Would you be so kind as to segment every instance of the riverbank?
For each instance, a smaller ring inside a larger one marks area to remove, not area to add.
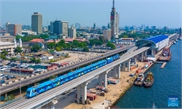
[[[120,72],[121,74],[120,82],[119,83],[115,85],[113,84],[109,84],[108,87],[107,86],[109,92],[104,94],[106,95],[104,96],[98,96],[98,94],[96,100],[92,101],[93,102],[89,105],[90,104],[84,105],[80,104],[72,103],[64,108],[65,109],[81,109],[85,108],[98,109],[105,109],[107,107],[113,106],[117,101],[117,100],[125,94],[127,90],[129,90],[133,84],[135,79],[136,79],[137,75],[136,75],[132,77],[128,76],[131,74],[135,72],[139,68],[141,68],[147,63],[143,62],[137,62],[138,66],[138,67],[129,72],[124,72],[122,71]],[[153,63],[146,69],[144,69],[140,72],[144,72],[145,73],[153,64]]]

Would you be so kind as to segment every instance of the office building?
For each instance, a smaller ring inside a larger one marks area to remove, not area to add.
[[[68,29],[68,37],[71,38],[76,38],[76,30],[72,25],[72,27]]]
[[[111,29],[106,29],[108,30],[103,30],[103,35],[106,39],[111,40]]]
[[[68,27],[68,22],[65,22],[60,20],[56,20],[53,24],[53,33],[55,34],[64,36],[68,36],[68,31],[69,25]],[[50,28],[51,28],[51,27],[50,26]]]
[[[42,15],[38,12],[34,12],[32,16],[31,17],[31,25],[32,31],[37,32],[39,34],[43,33],[42,32]]]
[[[62,36],[66,36],[67,38],[68,34],[68,29],[69,27],[68,22],[64,21],[61,21],[61,28]]]
[[[111,39],[114,40],[116,39],[114,38],[118,38],[119,26],[119,13],[116,12],[115,8],[114,4],[115,6],[115,1],[113,0],[113,5],[110,18],[111,28]]]
[[[8,33],[13,36],[17,36],[15,35],[23,33],[22,32],[22,25],[18,24],[13,24],[7,23],[9,24],[6,24],[7,29],[6,27],[7,34]]]

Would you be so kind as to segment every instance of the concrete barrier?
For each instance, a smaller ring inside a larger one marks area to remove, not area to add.
[[[31,75],[31,77],[34,77],[34,75]]]
[[[21,80],[24,80],[24,78],[21,78]]]
[[[28,78],[29,78],[29,76],[25,77]]]
[[[11,84],[13,82],[11,81],[8,83]]]
[[[1,85],[4,86],[7,84],[5,83],[3,84]]]
[[[15,80],[15,82],[19,81],[20,80]]]

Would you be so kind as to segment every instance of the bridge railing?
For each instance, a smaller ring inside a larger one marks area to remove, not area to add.
[[[10,104],[23,98],[23,96],[20,96],[20,97],[10,100],[0,105],[0,109],[2,107]]]

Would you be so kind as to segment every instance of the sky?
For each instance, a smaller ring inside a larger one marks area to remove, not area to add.
[[[92,26],[95,22],[97,27],[106,26],[110,21],[110,14],[112,6],[112,0],[15,0],[0,0],[0,25],[4,25],[7,22],[18,24],[27,25],[31,25],[31,15],[35,12],[40,12],[43,17],[43,25],[46,26],[51,23],[49,21],[59,20],[68,21],[70,25],[77,23],[79,23],[83,26]],[[147,26],[153,26],[162,27],[167,26],[171,28],[182,27],[182,0],[115,0],[115,6],[116,10],[119,14],[119,23],[120,27],[136,25],[134,26],[140,26],[143,24]]]

